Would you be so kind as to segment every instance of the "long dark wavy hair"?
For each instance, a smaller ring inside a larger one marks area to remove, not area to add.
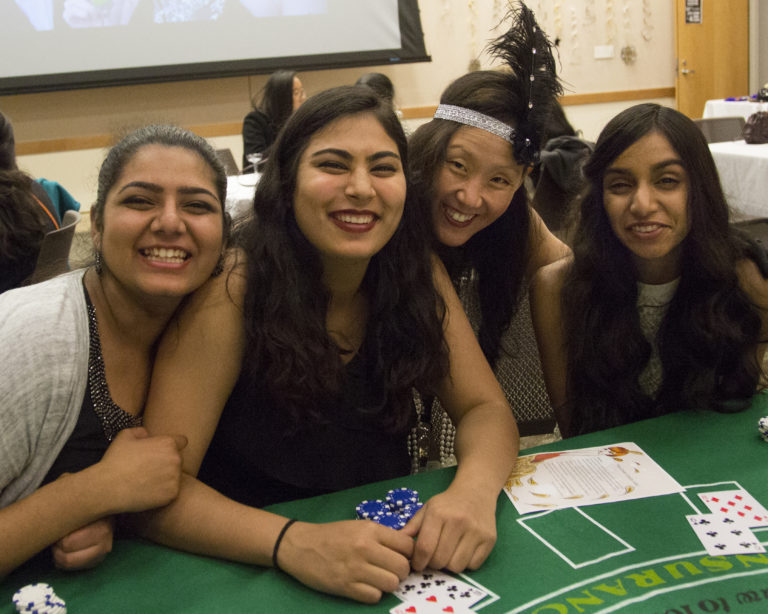
[[[247,338],[244,372],[273,398],[294,419],[322,421],[322,406],[337,399],[345,376],[339,348],[326,331],[326,316],[330,295],[322,281],[322,264],[318,253],[300,231],[292,211],[299,162],[313,135],[333,122],[348,116],[365,114],[374,117],[396,144],[407,176],[407,144],[403,130],[390,105],[365,86],[343,86],[313,95],[291,116],[274,145],[257,188],[254,204],[254,219],[243,229],[241,239],[247,258],[248,281],[244,307]],[[434,386],[447,372],[447,352],[443,336],[444,304],[433,283],[430,255],[428,212],[412,204],[408,185],[403,217],[391,240],[370,260],[361,288],[368,301],[365,343],[376,349],[374,373],[380,374],[385,392],[386,426],[399,429],[410,420],[410,400],[412,387],[434,394]]]
[[[655,104],[640,104],[623,111],[606,125],[584,170],[590,187],[581,205],[579,223],[574,241],[574,263],[562,295],[568,355],[568,401],[571,418],[571,434],[584,433],[679,410],[697,408],[732,412],[746,407],[757,386],[761,370],[756,357],[762,319],[738,284],[736,262],[750,254],[750,243],[729,226],[729,211],[707,143],[697,126],[681,112]],[[651,347],[641,331],[637,309],[637,280],[630,254],[613,233],[603,202],[603,177],[608,166],[631,145],[652,131],[663,135],[678,154],[688,177],[688,220],[691,228],[682,245],[680,283],[658,333],[658,345],[663,373],[662,385],[654,399],[643,393],[637,379],[651,356]]]
[[[269,119],[276,133],[279,131],[293,112],[293,82],[297,71],[289,70],[277,70],[269,77],[261,93],[260,102],[253,101],[253,108],[262,111]]]
[[[453,81],[442,94],[439,102],[476,111],[505,123],[516,130],[515,144],[509,144],[512,155],[521,164],[529,165],[536,161],[556,97],[562,90],[556,72],[551,43],[537,25],[531,11],[521,4],[506,17],[512,21],[511,29],[491,44],[490,51],[509,66],[510,71],[485,70],[469,73]],[[499,356],[502,336],[516,310],[531,251],[529,235],[531,222],[526,191],[522,184],[503,214],[491,224],[471,237],[468,242],[459,247],[442,246],[435,237],[435,247],[455,283],[472,269],[477,273],[481,321],[477,338],[486,357],[492,366]],[[446,153],[450,140],[463,124],[443,119],[434,119],[417,129],[411,137],[409,147],[411,172],[416,194],[421,206],[430,209],[440,169],[446,162]]]

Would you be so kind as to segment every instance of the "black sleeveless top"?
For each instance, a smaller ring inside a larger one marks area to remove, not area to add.
[[[248,385],[245,376],[241,375],[227,403],[198,475],[202,481],[230,498],[255,507],[322,494],[408,474],[411,467],[406,443],[410,424],[395,431],[384,429],[382,425],[390,406],[380,378],[373,368],[372,353],[356,355],[345,367],[345,386],[339,401],[322,408],[323,420],[294,424],[265,393]]]
[[[82,281],[88,313],[89,335],[88,383],[75,428],[43,480],[43,485],[55,480],[65,473],[75,473],[100,461],[115,435],[122,429],[142,425],[141,417],[130,415],[113,402],[107,385],[95,309]]]

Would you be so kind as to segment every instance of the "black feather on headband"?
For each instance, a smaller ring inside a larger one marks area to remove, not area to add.
[[[552,107],[556,102],[557,97],[563,93],[563,88],[557,73],[552,43],[538,25],[532,11],[521,2],[518,6],[510,10],[504,20],[511,20],[513,24],[507,32],[490,43],[488,47],[488,52],[508,65],[520,83],[521,93],[527,110],[524,118],[516,128],[514,139],[515,159],[522,164],[531,164],[536,162],[542,145],[541,138],[545,131]]]

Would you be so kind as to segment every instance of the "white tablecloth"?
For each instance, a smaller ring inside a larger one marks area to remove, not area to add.
[[[228,176],[227,181],[227,194],[225,207],[233,219],[237,218],[251,210],[255,191],[255,187],[261,175],[252,173],[250,174]]]
[[[709,144],[709,146],[716,164],[724,192],[730,206],[741,214],[751,217],[768,217],[768,144],[747,144],[742,140]]]
[[[702,118],[743,116],[746,120],[752,113],[759,111],[768,111],[768,103],[745,101],[730,101],[722,99],[710,100],[706,101]]]

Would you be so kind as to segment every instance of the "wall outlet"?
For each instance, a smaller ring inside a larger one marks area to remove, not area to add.
[[[610,59],[614,57],[614,45],[598,45],[594,47],[594,59]]]

